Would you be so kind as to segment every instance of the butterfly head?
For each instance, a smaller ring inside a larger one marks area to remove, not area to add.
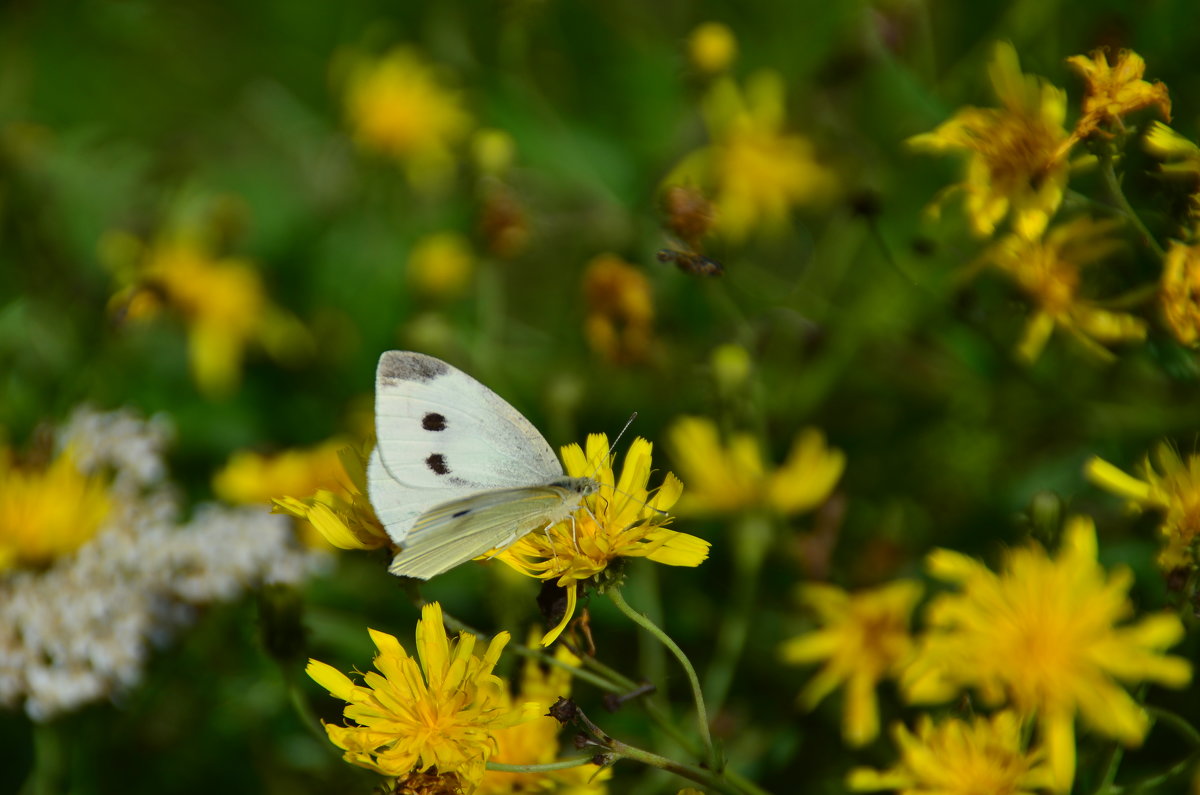
[[[586,477],[566,477],[561,480],[559,485],[571,492],[583,497],[589,496],[598,492],[600,488],[600,483],[592,478]]]

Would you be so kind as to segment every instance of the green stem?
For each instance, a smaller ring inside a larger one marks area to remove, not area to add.
[[[1107,309],[1122,310],[1136,307],[1156,298],[1160,292],[1160,286],[1157,282],[1134,288],[1114,298],[1095,302],[1097,306]]]
[[[749,633],[750,618],[755,612],[753,608],[760,571],[773,535],[770,520],[761,513],[746,514],[734,531],[734,571],[732,577],[732,594],[723,612],[721,625],[718,633],[715,653],[706,675],[704,689],[705,699],[714,714],[719,711],[728,694]]]
[[[721,768],[712,740],[703,695],[698,678],[690,661],[679,646],[664,632],[645,616],[632,609],[625,601],[619,589],[613,588],[607,591],[607,595],[618,609],[628,618],[654,636],[673,653],[684,669],[692,689],[701,737],[704,745],[709,766],[715,771]]]
[[[34,723],[33,729],[34,751],[34,764],[20,791],[20,795],[55,795],[66,791],[66,773],[67,767],[66,748],[58,726],[51,723]]]
[[[622,758],[629,759],[667,771],[679,776],[702,784],[727,795],[745,795],[743,791],[719,774],[704,768],[679,762],[621,742],[610,737],[606,743],[612,753]]]
[[[1100,169],[1103,180],[1112,200],[1134,226],[1142,240],[1157,256],[1161,261],[1165,256],[1165,251],[1142,221],[1124,194],[1120,182],[1115,173],[1112,152],[1107,147],[1100,157]]]
[[[281,667],[290,702],[293,710],[306,730],[317,740],[320,745],[333,753],[337,753],[336,748],[330,741],[326,733],[322,728],[322,723],[315,713],[297,682],[297,675]]]
[[[490,761],[486,765],[487,770],[500,772],[523,773],[534,773],[549,772],[583,766],[593,762],[594,756],[583,756],[552,763],[525,765],[508,764]]]
[[[1154,722],[1166,725],[1173,729],[1195,749],[1200,749],[1200,731],[1189,722],[1177,714],[1158,707],[1148,706],[1144,708]]]

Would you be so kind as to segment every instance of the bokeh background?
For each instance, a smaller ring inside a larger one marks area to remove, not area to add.
[[[1154,565],[1154,517],[1131,517],[1081,475],[1092,454],[1127,467],[1163,437],[1190,452],[1200,428],[1196,357],[1161,330],[1102,364],[1059,337],[1031,367],[1011,355],[1028,307],[1002,280],[955,278],[980,252],[956,211],[933,222],[922,209],[958,172],[953,161],[910,153],[904,138],[933,128],[962,104],[992,104],[985,65],[996,40],[1012,40],[1026,68],[1079,96],[1080,84],[1062,59],[1104,45],[1135,48],[1172,93],[1175,129],[1194,137],[1200,115],[1199,30],[1190,0],[1139,2],[562,2],[314,3],[105,1],[7,3],[0,11],[0,431],[18,448],[82,404],[165,415],[177,428],[168,463],[190,501],[213,498],[213,478],[237,451],[272,452],[370,436],[374,362],[384,349],[416,349],[450,360],[510,400],[557,446],[623,427],[656,443],[656,468],[671,469],[665,433],[674,418],[694,413],[755,433],[778,462],[801,427],[818,426],[846,456],[836,540],[817,574],[849,587],[919,573],[922,554],[939,544],[986,557],[1027,537],[1042,511],[1087,511],[1098,517],[1104,560],[1133,566],[1139,605],[1161,606],[1166,588]],[[373,778],[346,765],[307,731],[291,707],[285,675],[262,644],[259,596],[207,608],[194,627],[157,652],[139,687],[54,721],[70,792],[368,792]],[[705,104],[717,78],[689,58],[689,35],[709,20],[729,26],[738,49],[724,73],[743,89],[765,69],[784,87],[781,129],[807,138],[825,183],[772,225],[752,213],[744,233],[706,237],[705,254],[725,266],[721,278],[690,274],[655,256],[674,242],[664,230],[662,190],[670,174],[713,139]],[[805,625],[791,591],[812,569],[812,515],[794,518],[762,574],[746,650],[717,730],[737,766],[774,792],[839,792],[853,764],[887,764],[886,740],[853,755],[840,746],[836,700],[806,716],[793,703],[807,673],[778,664],[777,643]],[[306,654],[348,670],[369,665],[368,625],[408,638],[418,613],[376,553],[336,553],[301,589]],[[457,109],[442,147],[401,155],[371,145],[347,108],[347,93],[363,68],[398,47],[429,69]],[[731,580],[731,522],[685,520],[675,526],[713,541],[712,558],[696,570],[630,566],[629,601],[657,616],[703,670]],[[537,623],[535,582],[472,563],[431,582],[423,593],[486,633]],[[169,241],[185,248],[180,257],[240,262],[262,287],[256,304],[236,284],[197,277],[186,300],[146,275],[146,259]],[[33,766],[37,726],[16,709],[0,712],[0,791],[17,791]],[[591,603],[600,658],[630,667],[639,658],[637,632],[602,600]],[[1153,228],[1164,228],[1178,198],[1132,167],[1126,188]],[[683,784],[622,765],[611,791],[671,792]],[[732,343],[749,352],[750,375],[727,389],[714,350]],[[210,309],[230,337],[211,331],[217,364],[197,370],[197,319]],[[1127,769],[1157,769],[1186,750],[1155,734]],[[1132,245],[1113,268],[1120,285],[1153,278],[1154,266]],[[609,731],[655,744],[637,712],[606,716]],[[301,687],[322,717],[337,720],[339,705],[308,681]],[[669,666],[664,684],[685,705],[685,681]],[[621,309],[625,288],[647,298],[649,309]],[[602,277],[604,255],[624,263]],[[237,336],[246,318],[270,319]],[[885,719],[904,714],[885,698]],[[618,337],[605,343],[605,317]]]

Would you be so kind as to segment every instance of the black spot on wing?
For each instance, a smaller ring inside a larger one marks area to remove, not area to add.
[[[431,431],[443,431],[446,427],[446,419],[444,415],[435,412],[425,413],[422,419],[422,426],[424,430]]]
[[[384,352],[380,359],[377,373],[379,379],[387,381],[401,380],[405,381],[428,382],[448,372],[450,366],[436,358],[417,353],[397,351]]]
[[[459,518],[469,513],[470,513],[470,509],[464,509],[454,513],[451,518]]]
[[[424,460],[430,470],[439,475],[447,475],[450,471],[446,461],[445,456],[439,453],[433,453]]]

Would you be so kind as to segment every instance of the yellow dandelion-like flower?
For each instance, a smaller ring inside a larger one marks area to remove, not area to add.
[[[551,792],[573,795],[603,795],[607,790],[606,782],[612,775],[612,769],[587,765],[540,773],[519,773],[489,770],[484,775],[474,795],[520,795],[524,793]],[[538,718],[496,732],[497,748],[490,761],[513,765],[540,765],[557,761],[561,726],[557,719],[544,715]],[[571,690],[571,671],[555,664],[544,669],[535,659],[529,658],[523,665],[518,701],[553,705],[559,697],[569,697]],[[580,659],[560,644],[555,650],[555,659],[569,666],[579,666]],[[528,641],[531,646],[539,641],[535,633]]]
[[[85,475],[80,471],[70,450],[61,453],[44,469],[20,467],[14,463],[12,452],[6,447],[0,450],[0,571],[16,566],[41,566],[73,552],[93,537],[110,511],[111,503],[106,480],[102,477]]]
[[[1113,65],[1109,65],[1106,51],[1101,49],[1093,52],[1090,57],[1081,55],[1072,56],[1065,60],[1085,79],[1086,93],[1083,102],[1083,115],[1076,124],[1076,136],[1083,137],[1105,124],[1119,122],[1124,115],[1152,106],[1157,106],[1165,120],[1170,121],[1171,104],[1166,85],[1161,82],[1151,84],[1143,79],[1146,65],[1143,58],[1135,52],[1122,49]]]
[[[684,487],[672,473],[667,473],[658,489],[649,490],[652,444],[643,438],[634,439],[625,457],[619,480],[614,475],[607,436],[593,433],[587,437],[586,454],[576,443],[562,448],[562,456],[568,477],[593,477],[600,485],[598,492],[585,498],[582,510],[547,530],[531,532],[494,556],[524,575],[554,582],[566,590],[567,606],[561,621],[542,638],[542,645],[549,645],[565,628],[576,608],[579,584],[598,576],[618,558],[641,557],[667,565],[696,567],[707,558],[710,545],[706,540],[665,528],[671,517],[666,512],[677,501]]]
[[[702,185],[714,204],[714,230],[731,240],[740,241],[759,228],[772,232],[786,227],[793,207],[823,203],[836,192],[838,182],[835,174],[819,162],[814,145],[807,137],[786,131],[785,84],[780,74],[764,70],[753,77],[744,91],[729,77],[718,78],[705,98],[703,110],[711,145],[687,155],[665,180],[666,185]]]
[[[1056,327],[1071,333],[1088,351],[1107,361],[1114,357],[1103,345],[1145,339],[1146,323],[1133,315],[1103,309],[1079,295],[1082,269],[1104,258],[1123,244],[1110,233],[1119,225],[1118,221],[1096,221],[1083,217],[1052,228],[1042,239],[1031,239],[1012,234],[996,242],[982,258],[1010,277],[1037,306],[1017,347],[1018,356],[1029,363],[1036,360]]]
[[[310,659],[306,672],[334,696],[349,703],[343,712],[349,726],[324,725],[331,742],[343,750],[345,761],[392,777],[435,769],[439,775],[453,774],[472,789],[482,778],[486,762],[495,753],[497,732],[545,712],[546,705],[534,702],[515,707],[506,699],[504,682],[492,672],[510,635],[501,631],[480,655],[475,653],[476,637],[463,631],[451,642],[444,631],[440,604],[425,604],[416,632],[417,660],[408,655],[395,636],[369,629],[379,653],[373,663],[378,672],[364,673],[361,686],[328,664]]]
[[[1126,499],[1134,509],[1150,509],[1162,512],[1163,520],[1159,527],[1163,545],[1158,563],[1166,571],[1195,567],[1197,562],[1195,551],[1197,539],[1200,535],[1200,455],[1189,455],[1185,461],[1165,442],[1155,448],[1153,461],[1148,454],[1141,467],[1141,478],[1127,474],[1103,459],[1094,456],[1085,464],[1085,475],[1096,485]]]
[[[1200,340],[1200,245],[1188,245],[1172,240],[1165,257],[1159,295],[1162,314],[1173,334],[1180,343],[1194,347]]]
[[[936,597],[925,612],[927,630],[902,678],[907,695],[912,702],[947,702],[967,687],[976,689],[987,705],[1010,704],[1022,718],[1037,718],[1056,790],[1068,790],[1075,774],[1075,713],[1096,731],[1128,745],[1139,745],[1149,726],[1147,714],[1119,683],[1155,682],[1175,688],[1189,683],[1192,669],[1186,660],[1162,653],[1182,638],[1185,630],[1177,616],[1162,612],[1125,624],[1135,613],[1128,597],[1133,575],[1125,568],[1110,574],[1096,561],[1097,543],[1092,519],[1074,516],[1067,522],[1060,551],[1053,558],[1036,543],[1010,552],[999,576],[971,557],[948,550],[937,550],[928,557],[928,567],[936,578],[959,585],[961,591]]]
[[[845,467],[845,457],[842,451],[827,446],[824,435],[817,429],[805,429],[796,437],[786,461],[776,469],[770,469],[756,440],[750,434],[740,433],[732,435],[727,444],[722,442],[715,423],[707,418],[682,417],[673,424],[668,435],[674,459],[689,484],[688,492],[680,506],[680,513],[703,514],[727,514],[767,507],[783,515],[792,515],[810,510],[824,502],[833,491]]]
[[[998,223],[1010,215],[1013,230],[1022,237],[1037,238],[1045,229],[1061,203],[1068,179],[1068,154],[1074,140],[1063,127],[1067,104],[1066,93],[1039,78],[1021,73],[1016,50],[1007,42],[998,43],[988,72],[1001,108],[964,108],[934,130],[908,139],[915,149],[936,153],[959,152],[967,153],[966,179],[944,192],[934,207],[951,192],[963,192],[966,212],[973,231],[980,236],[992,236]]]
[[[412,183],[421,187],[433,187],[451,174],[455,167],[454,147],[468,135],[474,122],[463,108],[459,93],[449,88],[434,67],[409,48],[399,47],[376,59],[363,59],[354,65],[346,80],[344,100],[346,114],[355,143],[364,149],[393,157],[403,164]]]
[[[148,245],[124,233],[112,233],[104,244],[110,252],[118,249],[133,262],[119,263],[125,285],[113,298],[110,304],[123,321],[146,320],[165,308],[175,311],[187,326],[190,370],[197,385],[208,395],[218,397],[232,393],[240,380],[241,366],[247,347],[255,342],[277,359],[291,361],[311,348],[311,338],[299,321],[270,302],[258,270],[247,260],[213,254],[208,243],[188,230],[168,235]]]
[[[724,71],[731,65],[737,54],[737,41],[731,29],[723,23],[710,21],[702,24],[695,28],[688,37],[688,52],[690,61],[698,71],[708,74],[714,74]]]
[[[899,723],[893,728],[893,736],[900,753],[899,763],[889,770],[881,771],[859,768],[850,772],[846,786],[855,791],[897,790],[907,795],[1031,795],[1051,787],[1053,780],[1041,749],[1026,750],[1022,737],[1022,722],[1014,712],[1004,711],[990,717],[978,716],[969,721],[951,717],[936,723],[928,714],[918,717],[915,734]]]
[[[408,282],[421,293],[436,298],[449,299],[461,296],[470,284],[475,264],[475,259],[468,241],[460,234],[449,232],[440,232],[425,237],[418,241],[409,256],[407,264]]]
[[[390,538],[377,517],[369,501],[366,482],[366,456],[356,448],[342,447],[337,451],[340,471],[335,481],[336,486],[319,487],[312,491],[298,490],[293,494],[304,494],[304,497],[282,496],[273,498],[274,511],[288,514],[308,523],[328,542],[339,549],[370,550],[392,545]]]
[[[653,329],[655,313],[650,283],[642,271],[611,254],[604,254],[593,259],[586,267],[583,279],[583,287],[587,308],[585,323],[586,337],[592,350],[611,363],[631,363],[645,360],[649,355],[653,342]]]
[[[842,735],[850,745],[859,746],[874,740],[880,730],[876,688],[883,678],[898,674],[912,651],[912,641],[909,630],[912,611],[923,593],[920,584],[912,581],[899,581],[853,595],[832,585],[812,584],[801,586],[801,599],[816,612],[821,628],[784,642],[780,650],[785,663],[802,664],[826,661],[820,672],[811,680],[800,696],[803,706],[810,711],[835,689],[843,685],[846,691]]]

